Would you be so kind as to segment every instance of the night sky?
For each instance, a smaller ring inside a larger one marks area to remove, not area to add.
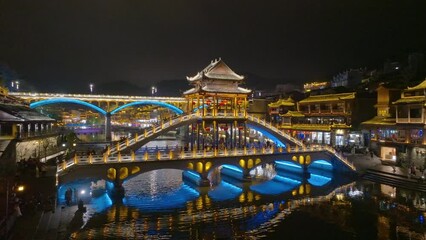
[[[196,0],[192,1],[180,0],[154,1],[138,0],[129,1],[119,0],[0,0],[0,63],[9,66],[28,86],[33,86],[40,91],[71,92],[86,92],[90,81],[97,86],[110,82],[123,81],[144,87],[162,80],[182,79],[204,68],[212,59],[220,57],[238,73],[249,74],[277,80],[276,83],[300,83],[305,81],[324,80],[348,68],[367,67],[380,67],[386,59],[406,59],[410,52],[426,53],[426,0],[360,0],[356,1],[336,0],[259,1],[241,0]]]

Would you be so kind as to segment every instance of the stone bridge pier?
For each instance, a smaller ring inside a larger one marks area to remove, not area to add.
[[[112,187],[108,187],[108,194],[109,192],[111,198],[116,201],[121,201],[124,196],[125,192],[123,185],[124,180],[128,177],[129,173],[128,172],[128,168],[109,168],[107,172],[107,177],[108,181],[112,183]]]

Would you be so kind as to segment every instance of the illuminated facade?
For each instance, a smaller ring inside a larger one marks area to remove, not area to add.
[[[370,130],[371,136],[371,147],[376,151],[382,160],[396,162],[401,160],[401,164],[414,164],[418,166],[424,165],[424,158],[426,155],[426,137],[424,134],[424,129],[426,125],[425,115],[426,93],[426,80],[416,86],[408,88],[402,91],[395,89],[389,89],[382,86],[378,88],[377,111],[377,116],[363,123],[364,127]]]
[[[273,123],[278,123],[282,122],[282,114],[286,114],[290,111],[295,111],[296,109],[296,104],[294,100],[290,97],[286,99],[279,99],[278,101],[268,104],[268,111],[270,118]]]
[[[318,95],[312,95],[294,104],[291,99],[284,100],[282,99],[269,105],[271,117],[280,129],[288,131],[292,136],[311,144],[323,144],[335,146],[343,146],[347,145],[364,146],[364,137],[359,133],[349,132],[354,129],[353,125],[358,125],[362,119],[367,119],[374,114],[368,110],[368,103],[360,109],[361,103],[370,99],[359,96],[354,92],[342,93]]]
[[[317,82],[305,83],[303,86],[305,92],[309,92],[313,90],[315,90],[327,88],[330,86],[330,82],[324,81],[326,82]]]

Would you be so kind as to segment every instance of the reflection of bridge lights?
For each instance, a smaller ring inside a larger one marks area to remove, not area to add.
[[[342,193],[338,193],[340,194],[336,194],[336,199],[340,201],[343,201],[344,199],[344,194]]]

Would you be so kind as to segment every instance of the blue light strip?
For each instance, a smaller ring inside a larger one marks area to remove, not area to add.
[[[310,173],[311,177],[313,177],[311,176],[315,177],[325,180],[330,181],[331,179],[331,178],[316,174]]]
[[[193,110],[194,113],[201,109],[208,107],[208,106],[209,105],[205,104],[203,105],[202,105],[198,107]]]
[[[331,181],[331,178],[316,174],[311,173],[310,176],[310,178],[308,180],[309,183],[314,186],[323,186]]]
[[[202,178],[197,174],[191,171],[188,170],[184,172],[187,173],[192,176],[198,179]]]
[[[35,108],[46,105],[62,103],[72,103],[82,105],[90,108],[104,115],[106,115],[106,111],[99,107],[90,103],[81,100],[66,98],[54,98],[50,99],[42,100],[40,101],[31,103],[30,106],[30,108],[34,109]]]
[[[237,167],[230,165],[222,165],[222,167],[235,171],[242,173],[243,173],[243,171]]]
[[[221,184],[223,184],[225,187],[230,188],[239,192],[242,192],[242,188],[236,186],[223,180],[222,179]]]
[[[321,165],[330,166],[332,167],[332,164],[325,160],[317,160],[312,163],[313,164],[317,164]]]
[[[277,175],[276,175],[273,180],[276,180],[284,182],[289,182],[293,183],[297,185],[301,184],[301,181],[296,180],[281,176]]]
[[[291,162],[285,161],[275,161],[275,163],[280,165],[287,166],[291,167],[296,168],[302,169],[303,168],[299,165]]]
[[[131,106],[140,105],[153,105],[167,108],[180,115],[181,114],[183,113],[183,110],[175,106],[164,102],[151,100],[141,100],[143,101],[139,101],[128,103],[115,109],[112,112],[111,110],[111,115],[116,113],[123,109]]]

